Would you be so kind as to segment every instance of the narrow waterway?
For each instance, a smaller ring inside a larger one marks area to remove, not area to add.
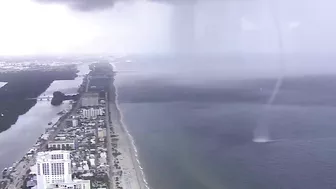
[[[51,127],[47,124],[51,122],[55,123],[60,116],[56,114],[69,106],[69,102],[66,102],[61,105],[56,107],[51,105],[49,101],[38,101],[35,106],[31,108],[28,112],[23,115],[19,116],[18,121],[7,130],[0,133],[0,169],[10,166],[16,161],[20,159],[35,143],[40,135],[44,133],[46,127]],[[60,91],[69,94],[76,93],[79,86],[82,82],[83,77],[78,77],[73,80],[62,80],[54,81],[46,91],[41,95],[46,95],[50,96],[55,91]],[[87,63],[78,65],[79,72],[78,75],[82,75],[89,72],[89,68]],[[1,82],[0,85],[1,88]]]

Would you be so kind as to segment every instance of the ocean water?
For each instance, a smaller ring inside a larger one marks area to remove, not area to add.
[[[288,66],[285,80],[273,105],[265,110],[265,105],[272,91],[279,72],[277,62],[270,65],[259,63],[253,68],[253,61],[239,64],[238,60],[230,62],[226,59],[214,61],[170,58],[134,58],[133,62],[116,64],[117,69],[121,70],[116,79],[119,101],[124,121],[133,137],[137,146],[141,163],[151,188],[158,189],[205,189],[265,189],[274,188],[313,189],[320,188],[331,189],[336,187],[336,115],[336,76],[329,70],[330,64],[320,64],[324,69],[309,69],[316,66],[312,60],[306,62],[309,66],[305,67],[301,64]],[[272,143],[253,143],[254,131],[261,125],[267,125]]]
[[[181,57],[131,57],[131,62],[119,62],[115,64],[118,71],[116,82],[118,97],[124,120],[135,141],[143,169],[150,187],[154,189],[202,189],[206,188],[213,189],[267,189],[271,188],[308,189],[322,188],[331,189],[336,187],[336,116],[336,79],[334,66],[330,58],[286,59],[285,80],[273,105],[265,110],[265,105],[272,91],[277,78],[281,73],[278,59],[237,57],[222,58],[214,57]],[[42,133],[51,119],[55,119],[56,115],[63,107],[53,107],[47,102],[38,102],[30,111],[20,117],[17,123],[4,132],[0,133],[0,168],[10,166],[15,160],[19,160]],[[73,81],[58,81],[53,83],[44,94],[49,95],[56,89],[69,93],[75,92],[82,79],[78,78]],[[253,143],[254,132],[259,125],[267,125],[272,143]],[[83,64],[83,73],[87,67]]]

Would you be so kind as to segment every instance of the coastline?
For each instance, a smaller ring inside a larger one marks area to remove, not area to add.
[[[45,129],[51,128],[61,117],[61,115],[57,115],[57,112],[67,109],[68,103],[65,104],[59,107],[50,108],[50,101],[44,101],[39,102],[24,115],[26,116],[21,115],[18,119],[17,123],[7,130],[0,133],[0,148],[2,148],[0,155],[1,162],[0,166],[0,170],[3,170],[4,168],[12,166],[15,161],[17,162],[21,160],[24,155],[33,147],[37,140],[41,135],[45,133]],[[20,138],[20,140],[15,140],[16,136]],[[48,122],[52,122],[52,125],[48,125]],[[9,159],[8,154],[12,154]],[[40,118],[43,117],[43,119]]]
[[[9,189],[19,188],[23,184],[23,180],[20,178],[24,178],[28,170],[35,164],[36,160],[36,152],[38,152],[45,147],[53,134],[57,133],[63,123],[65,119],[71,115],[71,112],[76,109],[76,107],[72,107],[68,112],[61,116],[57,115],[52,119],[57,121],[48,127],[47,127],[45,132],[38,137],[38,138],[32,147],[26,152],[25,153],[21,159],[15,161],[12,165],[13,170],[15,170],[14,172],[10,174],[13,179],[8,186]],[[48,132],[47,128],[56,128],[55,132],[50,133]],[[46,140],[42,140],[44,136],[48,136]]]
[[[1,161],[0,166],[0,170],[13,165],[14,161],[19,161],[33,146],[38,138],[41,134],[45,133],[45,129],[52,127],[59,119],[63,115],[57,115],[57,113],[68,108],[68,103],[66,102],[59,106],[51,106],[49,101],[41,101],[37,100],[36,104],[31,107],[26,113],[19,115],[15,123],[11,125],[8,129],[2,131],[0,130],[0,149],[1,147],[0,158]],[[54,91],[61,91],[68,94],[72,94],[77,93],[79,87],[81,86],[83,78],[81,75],[86,75],[89,71],[89,66],[90,62],[80,62],[76,64],[79,72],[77,77],[71,80],[67,80],[64,77],[59,80],[54,80],[45,91],[38,95],[41,96],[46,95],[51,96]],[[7,82],[0,82],[0,86],[5,87],[1,84],[7,84]],[[52,126],[47,124],[52,121]],[[20,140],[15,140],[16,137],[20,138]],[[8,157],[8,154],[11,154],[11,157]]]
[[[43,127],[44,131],[42,134],[36,137],[33,144],[26,150],[22,153],[21,157],[12,162],[12,167],[8,167],[8,173],[6,167],[11,164],[5,165],[6,173],[6,179],[3,180],[1,184],[5,186],[5,188],[11,189],[12,188],[20,188],[25,181],[27,174],[31,167],[35,164],[37,152],[39,152],[45,148],[49,140],[55,137],[55,136],[65,125],[65,121],[78,107],[79,104],[78,101],[73,104],[69,103],[62,103],[62,105],[57,107],[56,113],[54,108],[50,109],[51,112],[47,112],[52,116],[48,119],[49,123],[45,123],[45,126]],[[82,81],[81,84],[76,86],[76,90],[82,87]],[[80,81],[80,80],[76,78],[81,78],[77,76],[74,80],[73,84],[77,83],[76,79]],[[50,85],[44,92],[51,90],[52,86]],[[18,128],[11,127],[7,132],[17,129]],[[65,113],[62,115],[57,114],[61,111]],[[47,101],[49,107],[51,102]],[[62,82],[69,82],[67,79]],[[40,113],[40,110],[36,111]],[[50,114],[52,112],[56,114]],[[31,124],[28,121],[27,124]],[[29,111],[35,109],[30,109]],[[34,114],[34,119],[36,116]],[[35,103],[38,104],[39,102]],[[4,172],[3,177],[4,179]]]
[[[106,104],[109,104],[110,118],[112,124],[107,128],[112,130],[112,134],[118,135],[117,139],[112,139],[115,143],[110,143],[122,154],[115,156],[110,156],[112,174],[110,178],[111,188],[115,189],[122,185],[123,188],[142,189],[149,189],[141,164],[138,158],[138,152],[133,138],[123,121],[122,113],[118,105],[118,95],[113,78],[112,82],[110,84],[110,101]],[[31,147],[23,156],[22,158],[15,162],[10,170],[8,184],[8,188],[19,188],[23,183],[28,170],[35,164],[37,151],[38,152],[44,149],[50,139],[54,137],[60,130],[64,128],[65,124],[64,120],[78,108],[78,102],[62,116],[54,115],[52,119],[52,124],[48,125],[44,134],[38,137],[37,141]],[[117,163],[121,166],[115,169],[113,168]],[[117,175],[121,173],[119,180],[117,179]],[[51,131],[47,128],[55,128]],[[67,107],[61,109],[68,109]]]
[[[112,83],[111,87],[113,87],[114,93],[114,103],[111,104],[116,112],[114,113],[111,112],[112,117],[111,115],[113,126],[115,133],[119,135],[118,148],[122,154],[121,155],[120,162],[126,174],[124,178],[125,180],[126,188],[143,189],[148,189],[150,188],[147,181],[142,167],[139,158],[137,149],[133,137],[128,130],[126,125],[123,121],[123,117],[122,112],[119,107],[118,100],[118,93],[117,88],[115,84],[115,79]],[[112,63],[113,69],[115,69],[115,67]]]

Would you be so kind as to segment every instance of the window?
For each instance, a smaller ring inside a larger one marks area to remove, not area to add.
[[[37,164],[37,170],[39,176],[40,174],[40,164]]]
[[[56,175],[56,168],[55,163],[53,163],[51,164],[52,170],[52,175]]]
[[[61,163],[59,164],[60,168],[60,174],[64,175],[64,163]]]
[[[64,159],[64,155],[62,154],[54,154],[50,156],[52,157],[50,158],[55,159]]]
[[[71,174],[71,165],[72,164],[68,163],[68,174]]]
[[[52,163],[52,175],[64,175],[64,163]]]
[[[49,175],[50,174],[49,171],[49,164],[47,163],[43,163],[42,166],[43,175]]]

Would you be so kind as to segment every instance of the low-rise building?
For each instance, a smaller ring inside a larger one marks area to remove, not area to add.
[[[89,189],[91,188],[90,184],[90,180],[84,180],[74,179],[73,181],[65,183],[60,183],[49,185],[50,186],[46,189]]]
[[[98,128],[97,134],[98,138],[102,138],[106,137],[106,129],[100,128]]]
[[[59,141],[52,141],[48,142],[48,149],[59,150],[71,150],[76,149],[76,144],[75,140],[61,140]]]
[[[98,106],[99,104],[99,95],[98,93],[94,93],[90,92],[91,93],[84,93],[81,99],[81,106],[83,107],[87,107]]]
[[[66,121],[66,125],[69,127],[77,127],[78,125],[78,120],[74,118],[70,118],[72,119],[67,119]]]

